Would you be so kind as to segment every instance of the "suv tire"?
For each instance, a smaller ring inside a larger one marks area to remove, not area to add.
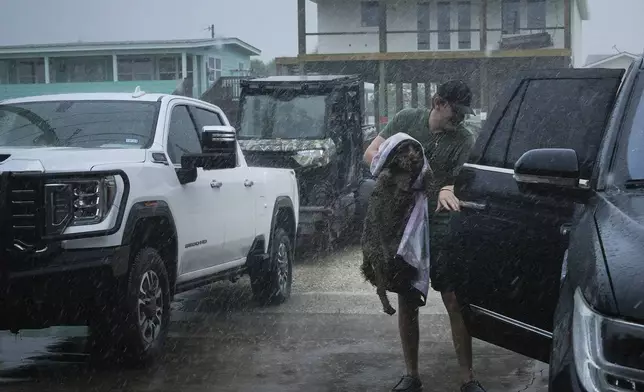
[[[273,233],[271,242],[270,257],[266,263],[261,263],[251,270],[251,285],[255,299],[262,305],[276,304],[280,304],[284,302],[290,297],[292,282],[292,272],[293,258],[294,254],[291,240],[284,228],[278,227]]]
[[[170,320],[170,289],[168,276],[164,260],[154,248],[144,247],[131,256],[131,268],[127,278],[119,283],[107,309],[94,315],[95,319],[90,321],[90,348],[95,359],[125,361],[136,364],[144,364],[152,361],[161,353],[168,333]]]

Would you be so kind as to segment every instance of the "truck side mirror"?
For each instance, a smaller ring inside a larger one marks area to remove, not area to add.
[[[577,153],[572,149],[556,148],[530,149],[518,159],[514,167],[514,178],[518,184],[521,191],[528,193],[541,194],[551,196],[559,196],[570,197],[582,203],[588,195],[588,187],[580,185],[580,172]]]
[[[183,169],[200,168],[209,170],[235,168],[237,165],[237,148],[236,133],[234,128],[230,126],[205,126],[201,136],[202,154],[184,154],[181,159],[181,165]]]

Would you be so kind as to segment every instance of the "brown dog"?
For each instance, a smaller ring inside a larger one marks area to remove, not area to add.
[[[389,302],[386,291],[402,293],[411,289],[411,284],[418,271],[396,255],[399,246],[409,217],[413,208],[415,200],[415,195],[412,185],[421,172],[424,162],[423,152],[421,146],[413,140],[405,140],[397,145],[389,154],[381,172],[377,178],[375,187],[370,197],[361,240],[363,254],[362,273],[366,280],[375,286],[385,313],[392,315],[396,312]]]

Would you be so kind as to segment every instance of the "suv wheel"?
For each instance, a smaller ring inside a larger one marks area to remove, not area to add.
[[[286,231],[283,228],[279,227],[274,231],[271,243],[270,257],[267,264],[262,264],[256,267],[251,270],[251,284],[255,298],[262,304],[279,304],[284,302],[290,297],[292,282],[292,278],[293,250],[291,241]]]
[[[127,280],[118,285],[117,292],[107,311],[98,313],[90,323],[92,351],[95,356],[101,359],[122,359],[137,363],[145,363],[155,359],[162,351],[169,328],[170,318],[170,298],[169,281],[164,261],[155,249],[147,247],[139,250],[132,258],[131,269]]]

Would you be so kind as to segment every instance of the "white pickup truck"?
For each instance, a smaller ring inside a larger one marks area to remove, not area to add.
[[[170,304],[174,294],[222,279],[234,279],[248,272],[254,296],[263,304],[284,302],[290,295],[299,201],[294,170],[248,167],[228,119],[218,107],[187,97],[143,93],[137,88],[136,93],[76,94],[30,97],[0,102],[0,329],[43,328],[54,325],[89,325],[93,352],[140,362],[155,358],[163,347],[170,321]]]

